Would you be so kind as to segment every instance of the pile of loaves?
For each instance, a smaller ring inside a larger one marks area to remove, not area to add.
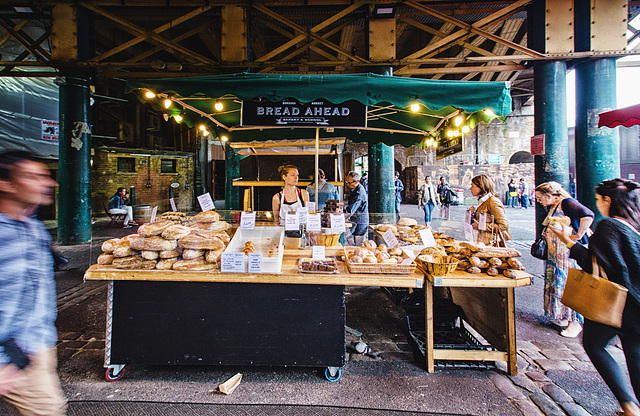
[[[120,239],[111,239],[104,242],[102,246],[103,253],[98,257],[97,264],[102,265],[109,265],[121,269],[151,269],[184,271],[188,270],[195,271],[216,269],[223,251],[231,239],[226,231],[230,226],[227,222],[221,221],[219,214],[213,211],[199,212],[195,217],[187,217],[184,213],[176,212],[164,212],[154,223],[144,224],[139,227],[136,234],[132,234]]]
[[[512,248],[487,246],[482,243],[475,243],[455,241],[451,242],[447,241],[444,246],[428,247],[422,250],[420,254],[437,255],[448,255],[458,259],[457,270],[462,270],[474,274],[485,273],[491,276],[498,276],[501,271],[504,276],[514,278],[517,270],[525,270],[523,264],[516,258],[521,256],[520,252]]]

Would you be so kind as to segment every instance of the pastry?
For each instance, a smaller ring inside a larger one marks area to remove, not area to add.
[[[102,265],[107,265],[111,264],[114,258],[115,257],[111,254],[102,254],[98,256],[97,260],[97,264]]]

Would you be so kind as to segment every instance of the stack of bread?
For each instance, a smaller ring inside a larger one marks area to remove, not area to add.
[[[420,242],[420,236],[419,231],[422,229],[429,228],[425,225],[419,225],[415,219],[409,218],[400,218],[397,224],[379,224],[375,226],[375,230],[381,235],[391,229],[401,245],[408,245],[415,244]]]
[[[102,246],[103,254],[98,257],[98,265],[111,265],[116,268],[123,269],[196,270],[209,270],[219,268],[219,260],[230,238],[226,231],[231,225],[221,220],[219,214],[213,211],[199,212],[195,217],[187,217],[184,213],[174,212],[163,213],[155,222],[141,225],[136,234],[129,235],[121,239],[111,239],[104,242]]]
[[[473,274],[485,273],[491,276],[497,276],[501,273],[507,277],[516,277],[515,271],[520,270],[525,270],[524,265],[516,258],[521,256],[521,253],[515,249],[506,247],[497,247],[487,246],[482,243],[475,243],[454,241],[453,243],[447,242],[445,249],[448,255],[459,259],[457,269],[466,271]]]
[[[385,245],[383,244],[376,246],[375,242],[371,240],[365,240],[363,243],[363,247],[351,247],[345,252],[350,263],[372,263],[395,264],[401,263],[404,258],[404,254],[401,248],[398,247],[390,249]]]

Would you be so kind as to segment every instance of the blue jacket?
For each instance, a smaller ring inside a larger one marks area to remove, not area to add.
[[[321,211],[325,206],[327,200],[332,199],[339,199],[338,191],[336,187],[332,184],[328,182],[324,181],[322,185],[318,184],[318,193],[319,195],[316,208]],[[309,195],[310,201],[315,201],[315,184],[311,184],[306,188]]]
[[[108,209],[120,209],[124,207],[124,205],[122,202],[122,198],[118,195],[114,195],[110,200],[108,205]]]
[[[401,191],[405,190],[404,189],[404,186],[401,180],[398,178],[399,179],[395,179],[394,183],[395,191],[395,195],[397,203],[402,201]]]
[[[355,225],[353,233],[355,235],[364,235],[366,232],[369,224],[368,201],[368,196],[363,186],[359,183],[357,187],[351,190],[348,200],[348,204],[344,211],[347,213],[351,213],[353,214],[350,219]]]

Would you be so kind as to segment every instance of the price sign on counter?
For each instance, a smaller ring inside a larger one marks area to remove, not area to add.
[[[242,212],[241,215],[241,221],[240,228],[243,229],[251,230],[255,229],[255,223],[256,213],[255,211],[253,212]]]
[[[260,253],[248,253],[248,272],[251,273],[261,273],[262,271],[262,254]]]
[[[306,208],[308,208],[308,212],[314,212],[316,209],[316,203],[311,201],[306,203]]]
[[[474,241],[473,234],[473,228],[471,224],[466,223],[464,224],[464,228],[465,238],[468,240],[466,241],[472,242]]]
[[[200,206],[203,212],[204,212],[216,209],[210,194],[208,192],[204,194],[197,197]]]
[[[177,212],[177,209],[174,198],[170,198],[170,202],[171,208],[173,212]]]
[[[226,273],[243,273],[246,271],[245,266],[246,255],[242,252],[223,252],[221,256],[221,272]]]
[[[299,222],[301,225],[305,225],[307,222],[309,211],[308,207],[299,207],[297,211],[299,215]]]
[[[300,228],[300,218],[297,212],[288,212],[286,213],[285,214],[285,230],[288,231],[298,231]]]
[[[393,233],[392,229],[388,229],[382,236],[383,239],[386,244],[389,248],[393,248],[397,246],[399,242],[396,237]]]
[[[309,214],[307,222],[307,231],[321,232],[321,214],[317,213],[319,214]]]
[[[312,246],[312,258],[315,259],[324,259],[325,257],[325,246]]]
[[[158,207],[159,206],[154,206],[152,210],[150,221],[150,223],[153,223],[155,221],[157,213]]]
[[[487,229],[487,214],[485,213],[481,213],[479,214],[478,223],[478,230],[486,231]]]
[[[465,213],[465,223],[471,224],[472,220],[472,212],[470,210],[466,210]]]
[[[430,228],[426,228],[428,229],[423,229],[419,230],[419,233],[424,246],[429,247],[436,246],[436,243],[432,232]]]
[[[346,230],[345,219],[343,215],[341,214],[330,214],[331,228],[332,232],[345,232]]]

